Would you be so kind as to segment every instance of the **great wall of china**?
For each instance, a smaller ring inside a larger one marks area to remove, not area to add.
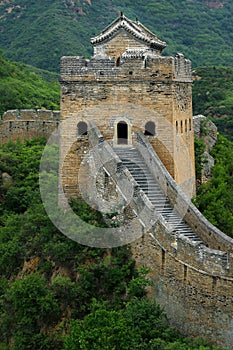
[[[147,266],[150,270],[149,275],[153,282],[152,286],[148,288],[148,296],[155,299],[165,310],[172,325],[187,335],[204,337],[216,344],[233,348],[233,240],[208,222],[191,202],[190,198],[194,191],[188,195],[181,188],[182,183],[191,178],[189,185],[194,184],[193,173],[194,154],[193,143],[194,130],[192,116],[191,85],[191,64],[180,53],[175,57],[160,56],[165,44],[139,22],[132,22],[122,15],[92,40],[94,55],[89,61],[81,57],[63,57],[61,63],[61,111],[34,111],[18,110],[5,112],[0,124],[1,143],[12,140],[43,136],[47,137],[63,122],[71,120],[70,124],[61,129],[61,155],[65,159],[61,182],[68,197],[77,195],[79,167],[84,156],[89,148],[95,147],[96,154],[103,164],[103,172],[114,180],[119,190],[126,197],[130,191],[126,187],[131,184],[134,190],[132,198],[128,198],[129,206],[140,222],[141,236],[131,243],[131,250],[137,266]],[[132,164],[139,164],[149,182],[139,184],[139,174],[133,171]],[[149,134],[144,131],[149,122],[153,123],[156,131]],[[72,147],[64,152],[70,138],[74,140]],[[119,181],[123,176],[126,180],[122,189]],[[102,183],[102,188],[109,192],[108,183]],[[145,215],[139,217],[143,207]],[[189,157],[183,152],[184,148],[188,151]]]

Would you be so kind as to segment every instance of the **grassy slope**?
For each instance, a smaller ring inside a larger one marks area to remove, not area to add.
[[[212,118],[221,133],[228,137],[231,140],[233,140],[233,68],[229,67],[200,67],[194,70],[193,99],[194,114],[203,114]]]
[[[45,6],[43,1],[27,0],[18,0],[17,5],[14,1],[2,1],[0,5],[1,27],[0,45],[11,59],[18,60],[44,69],[59,70],[59,60],[62,55],[90,55],[92,51],[89,42],[90,37],[97,34],[118,15],[121,10],[129,17],[133,19],[138,17],[140,21],[156,33],[162,39],[167,41],[168,47],[165,51],[168,55],[178,51],[182,52],[192,60],[194,66],[206,65],[232,65],[233,51],[233,23],[230,16],[233,11],[233,3],[229,0],[224,2],[224,6],[217,8],[209,8],[204,1],[184,0],[162,0],[158,1],[150,0],[143,2],[139,0],[114,0],[98,0],[47,0]]]
[[[59,88],[58,77],[55,73],[51,73],[44,71],[19,63],[14,63],[0,55],[0,115],[7,110],[10,109],[38,108],[59,109]]]

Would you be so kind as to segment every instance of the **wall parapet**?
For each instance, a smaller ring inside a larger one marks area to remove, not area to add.
[[[148,167],[159,184],[161,188],[168,198],[171,204],[198,236],[202,239],[206,246],[198,246],[196,257],[199,262],[204,265],[205,269],[211,270],[214,264],[216,269],[217,265],[221,268],[216,273],[230,274],[231,272],[229,268],[233,265],[233,239],[226,235],[208,221],[198,210],[175,182],[171,176],[166,170],[145,136],[139,131],[137,135],[138,146],[137,147]],[[177,235],[174,241],[178,252],[183,250],[182,246],[185,238],[181,235]],[[187,253],[187,245],[186,247],[186,255]]]
[[[60,111],[40,109],[36,110],[32,109],[17,109],[13,110],[9,110],[4,113],[0,121],[0,143],[4,143],[11,140],[14,141],[18,140],[30,139],[36,137],[44,137],[48,138],[54,130],[58,127],[60,120]]]
[[[94,151],[94,157],[99,166],[102,165],[105,170],[111,177],[116,184],[118,190],[124,199],[126,204],[128,204],[134,212],[146,232],[148,228],[152,235],[156,235],[156,237],[165,250],[170,252],[178,259],[182,261],[189,261],[193,267],[207,273],[218,276],[230,276],[230,271],[229,266],[231,263],[228,252],[219,250],[206,246],[202,243],[190,240],[181,233],[177,233],[165,220],[162,215],[155,211],[155,205],[152,205],[147,196],[139,187],[137,183],[109,144],[104,139],[101,133],[94,123],[90,121],[89,126],[89,139]],[[153,166],[152,172],[160,186],[167,195],[171,196],[170,182],[172,187],[174,181],[163,166],[161,162],[156,159],[157,156],[145,151],[145,143],[148,146],[146,138],[139,131],[138,140],[140,143],[137,147],[150,170]],[[171,201],[182,218],[185,214],[185,210],[190,211],[191,203],[182,192],[177,193],[178,186],[175,183],[176,197],[176,202],[172,197]],[[189,216],[189,220],[185,219],[188,223],[193,218]],[[143,142],[143,148],[139,148]],[[143,154],[148,153],[149,156]]]
[[[76,81],[85,79],[90,80],[100,79],[103,80],[109,80],[109,78],[118,80],[121,79],[131,80],[142,79],[142,73],[143,75],[143,79],[159,81],[165,79],[164,78],[176,81],[192,82],[191,67],[191,61],[184,58],[183,54],[178,54],[174,57],[168,56],[151,55],[149,51],[140,52],[136,51],[132,55],[132,51],[126,50],[122,55],[116,66],[115,58],[106,56],[100,57],[93,57],[89,60],[79,56],[63,56],[61,59],[61,81]]]

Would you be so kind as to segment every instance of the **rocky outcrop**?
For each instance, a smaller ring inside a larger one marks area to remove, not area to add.
[[[213,122],[202,115],[198,115],[193,117],[194,128],[195,138],[201,139],[204,141],[205,145],[205,150],[203,154],[202,161],[202,167],[203,165],[201,180],[202,183],[208,181],[208,180],[211,176],[212,172],[212,168],[214,164],[214,159],[210,154],[210,152],[214,145],[216,144],[218,131],[216,126]]]

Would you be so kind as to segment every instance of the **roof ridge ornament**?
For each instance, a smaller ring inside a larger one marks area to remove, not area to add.
[[[127,18],[121,10],[119,18],[117,18],[110,24],[98,35],[92,38],[91,37],[91,42],[94,46],[102,43],[108,40],[116,35],[116,32],[123,28],[126,31],[136,38],[138,40],[149,46],[150,46],[152,42],[152,48],[161,51],[166,47],[166,42],[162,41],[153,33],[138,21],[133,21]]]

